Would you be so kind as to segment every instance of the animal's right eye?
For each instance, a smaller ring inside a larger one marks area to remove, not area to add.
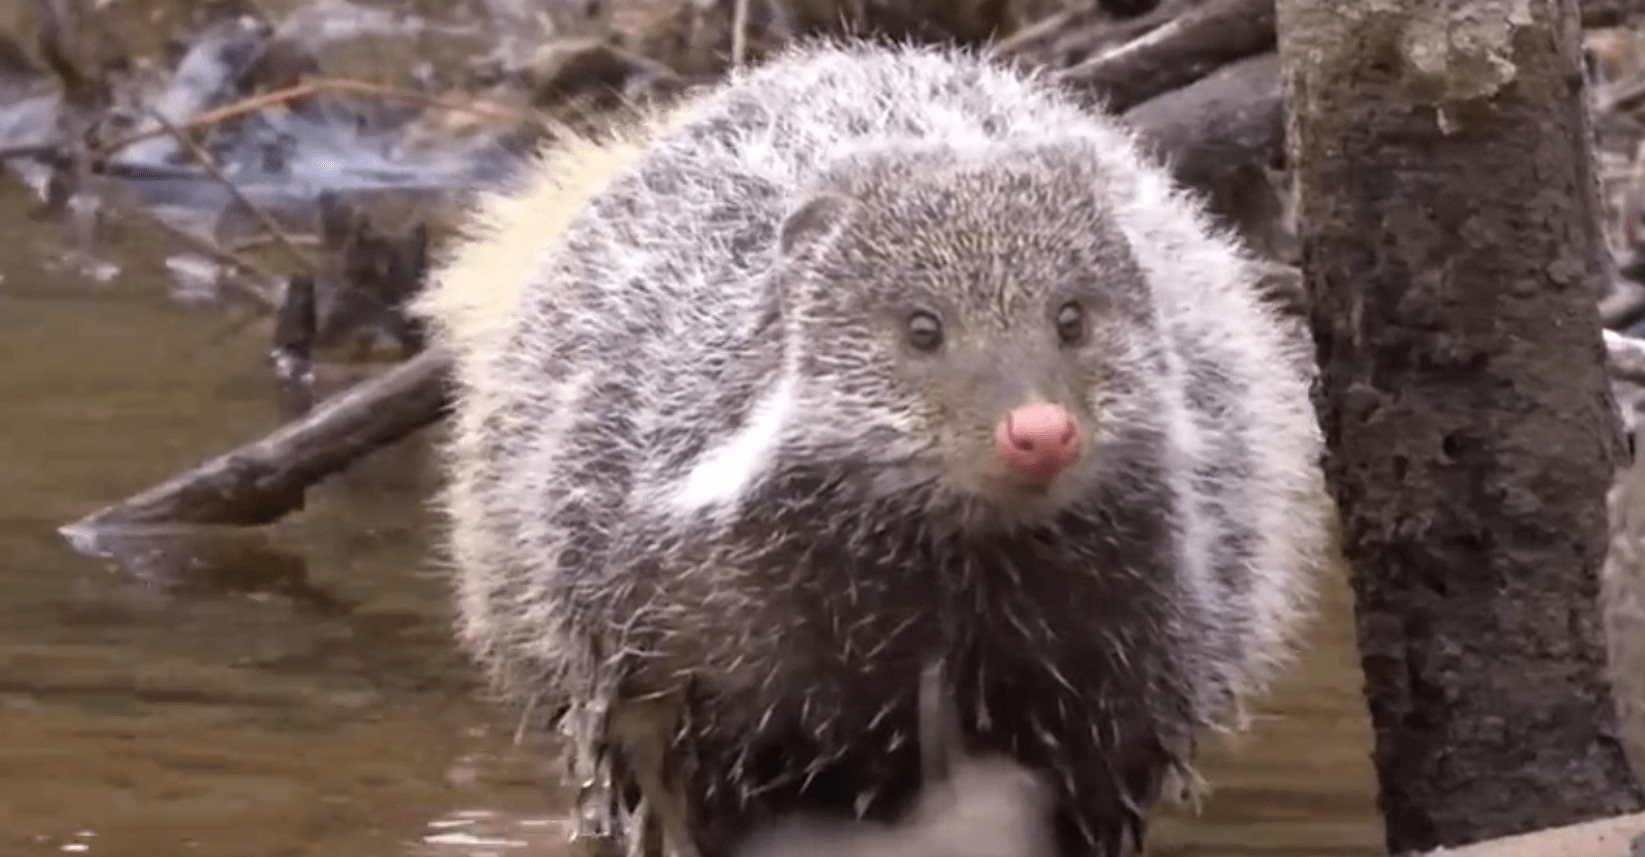
[[[939,347],[943,340],[943,331],[941,321],[932,313],[925,311],[917,311],[911,314],[907,322],[907,336],[910,345],[919,351],[932,351]]]

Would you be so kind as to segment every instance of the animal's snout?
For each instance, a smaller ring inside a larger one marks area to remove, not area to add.
[[[996,453],[1002,462],[1015,473],[1040,484],[1048,483],[1077,459],[1080,453],[1080,438],[1076,421],[1066,410],[1053,404],[1037,403],[1017,408],[1007,413],[996,429]]]

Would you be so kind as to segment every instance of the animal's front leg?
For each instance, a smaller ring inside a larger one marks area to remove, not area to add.
[[[668,753],[684,712],[685,696],[684,692],[668,692],[637,699],[622,700],[614,705],[607,718],[607,739],[620,755],[621,769],[639,793],[640,799],[632,813],[633,822],[624,833],[627,857],[700,857],[691,823],[693,816],[690,799],[668,761]]]

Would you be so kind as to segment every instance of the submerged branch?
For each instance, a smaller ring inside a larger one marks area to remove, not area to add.
[[[266,524],[303,507],[306,490],[375,450],[402,439],[442,418],[446,399],[444,358],[433,352],[425,352],[318,404],[307,416],[283,426],[263,438],[205,462],[161,484],[93,513],[62,529],[65,534],[107,526],[166,522],[249,526]]]

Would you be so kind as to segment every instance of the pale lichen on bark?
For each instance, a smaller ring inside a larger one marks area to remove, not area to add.
[[[1528,0],[1454,0],[1434,3],[1414,2],[1400,43],[1407,79],[1421,91],[1432,93],[1445,101],[1461,101],[1489,97],[1513,80],[1517,72],[1513,57],[1513,39],[1518,30],[1535,24]]]
[[[1456,107],[1467,102],[1490,98],[1515,79],[1517,69],[1514,57],[1514,39],[1520,30],[1537,25],[1530,5],[1534,0],[1418,0],[1390,5],[1406,7],[1398,12],[1405,18],[1399,44],[1403,78],[1412,91],[1437,109],[1437,119],[1443,132],[1450,133],[1456,121]]]
[[[1420,102],[1435,108],[1441,129],[1449,133],[1458,119],[1458,107],[1492,97],[1513,81],[1518,73],[1514,42],[1522,30],[1539,26],[1534,5],[1548,0],[1359,0],[1353,3],[1317,3],[1304,1],[1279,3],[1279,17],[1292,19],[1291,31],[1302,36],[1298,45],[1311,55],[1334,42],[1338,51],[1345,40],[1365,52],[1380,42],[1396,52],[1400,80]],[[1310,57],[1310,65],[1325,58]]]

